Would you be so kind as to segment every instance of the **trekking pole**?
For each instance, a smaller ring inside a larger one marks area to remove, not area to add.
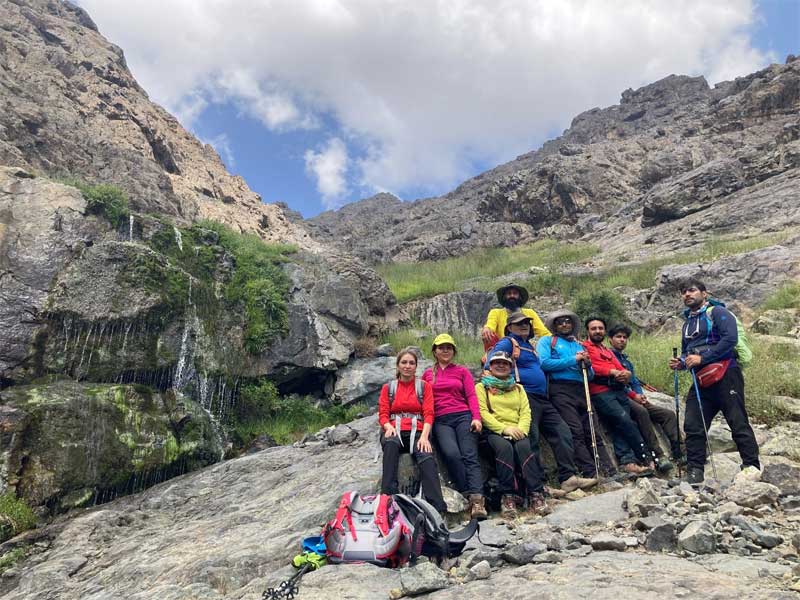
[[[680,451],[681,438],[680,431],[680,409],[679,386],[679,378],[677,369],[673,369],[674,379],[674,394],[676,417],[676,438],[678,446],[678,450]],[[680,456],[676,456],[676,460],[679,478],[682,478],[682,468],[680,462]],[[672,350],[673,358],[678,358],[678,350],[675,346]]]
[[[596,477],[600,479],[599,457],[598,448],[597,450],[596,434],[594,424],[593,409],[589,392],[588,377],[586,364],[582,359],[581,364],[587,407],[587,412],[589,417],[590,433],[594,457],[596,472]]]
[[[694,368],[690,369],[699,409],[703,428],[704,430],[708,455],[712,466],[713,478],[718,480],[713,451],[712,451],[708,434],[708,428],[706,424],[705,418],[701,401],[699,384],[698,383]]]

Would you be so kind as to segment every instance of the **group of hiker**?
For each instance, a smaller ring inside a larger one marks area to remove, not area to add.
[[[736,317],[720,303],[710,299],[703,282],[691,278],[679,286],[685,308],[680,353],[669,360],[671,370],[690,370],[694,384],[686,398],[684,459],[676,411],[651,403],[625,350],[632,331],[626,324],[609,324],[600,316],[590,316],[581,323],[574,311],[554,310],[543,322],[534,310],[525,306],[530,296],[523,286],[511,283],[496,290],[500,308],[492,309],[480,334],[487,352],[482,376],[476,384],[468,368],[455,362],[458,350],[455,340],[447,332],[437,335],[432,345],[434,365],[417,378],[418,347],[403,348],[396,356],[397,377],[382,387],[378,407],[383,453],[382,494],[397,494],[399,453],[410,452],[418,466],[422,494],[439,512],[446,511],[432,445],[447,468],[453,486],[468,499],[470,518],[483,519],[488,515],[479,459],[479,443],[485,443],[493,455],[502,517],[515,518],[520,502],[539,515],[549,511],[546,499],[595,486],[602,477],[637,477],[673,471],[675,464],[685,464],[688,483],[702,484],[706,459],[708,426],[720,410],[729,424],[744,466],[759,468],[758,447],[745,409],[743,376],[737,357],[738,330]],[[546,485],[540,450],[540,434],[548,441],[557,465],[558,488]],[[619,468],[614,468],[600,433],[600,422],[608,429]],[[670,457],[663,454],[654,425],[659,426],[669,441]],[[587,338],[578,339],[582,324]]]

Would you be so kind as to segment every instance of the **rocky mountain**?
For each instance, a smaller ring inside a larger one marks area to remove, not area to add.
[[[800,223],[797,195],[800,148],[800,59],[790,55],[784,65],[775,64],[756,73],[710,88],[704,78],[672,75],[640,89],[624,91],[619,105],[588,110],[574,118],[570,127],[558,138],[548,141],[540,148],[467,181],[445,196],[400,204],[397,198],[382,194],[312,218],[307,222],[316,239],[342,247],[367,260],[379,262],[433,259],[460,255],[474,247],[514,245],[545,237],[591,239],[608,251],[654,254],[683,245],[700,243],[712,235],[737,231],[776,231]]]

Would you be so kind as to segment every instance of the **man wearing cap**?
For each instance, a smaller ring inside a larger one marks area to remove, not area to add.
[[[548,330],[554,332],[539,339],[536,349],[541,361],[541,366],[549,380],[548,393],[549,399],[558,411],[571,432],[575,459],[578,468],[584,477],[595,478],[600,475],[596,471],[591,438],[591,430],[581,367],[582,362],[590,363],[588,354],[576,336],[580,327],[577,315],[571,311],[561,310],[548,315],[546,323]],[[601,435],[595,435],[599,461],[602,470],[609,474],[615,470],[608,459]],[[599,424],[595,415],[595,430],[599,432]],[[589,377],[593,376],[593,370],[588,367]]]
[[[543,513],[547,511],[544,493],[544,476],[539,462],[532,449],[528,433],[531,423],[531,414],[527,395],[522,385],[516,382],[512,374],[514,361],[509,353],[497,349],[488,358],[489,369],[475,387],[486,438],[495,456],[496,470],[500,488],[502,517],[516,518],[516,497],[519,489],[515,475],[515,465],[520,469],[528,496],[528,507],[532,512]]]
[[[558,475],[562,490],[568,492],[579,488],[588,488],[597,483],[595,479],[578,477],[573,448],[571,432],[555,408],[547,399],[547,382],[538,357],[530,341],[532,334],[532,319],[521,311],[515,311],[508,318],[505,330],[506,336],[496,343],[494,350],[506,352],[514,358],[514,374],[518,383],[522,384],[528,397],[532,418],[529,433],[532,450],[539,456],[539,430],[541,429],[552,449],[558,466]]]
[[[500,338],[504,336],[509,315],[516,311],[520,311],[531,320],[534,336],[539,337],[550,334],[538,315],[533,309],[523,308],[529,298],[528,291],[523,287],[514,283],[510,283],[496,290],[497,299],[502,308],[491,309],[488,314],[486,322],[481,332],[481,336],[485,349],[493,347]]]

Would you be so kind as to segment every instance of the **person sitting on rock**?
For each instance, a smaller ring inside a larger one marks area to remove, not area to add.
[[[512,374],[514,362],[510,354],[501,350],[495,350],[488,358],[489,370],[475,387],[486,439],[495,456],[496,471],[501,495],[501,513],[504,518],[512,519],[517,517],[515,494],[519,491],[515,475],[515,465],[521,472],[526,487],[529,511],[542,514],[547,510],[544,492],[543,473],[538,459],[532,450],[528,434],[531,424],[531,413],[526,393],[522,385],[516,382]]]
[[[616,324],[609,329],[608,336],[612,351],[624,370],[630,371],[631,375],[626,388],[631,418],[636,422],[645,441],[654,454],[656,467],[661,473],[667,473],[674,467],[664,454],[655,431],[654,423],[659,424],[670,443],[671,457],[678,462],[682,459],[682,455],[676,413],[669,408],[656,405],[647,399],[642,383],[638,380],[632,363],[629,358],[624,352],[632,332],[631,328],[623,324]]]
[[[483,519],[487,517],[478,452],[478,436],[482,429],[482,423],[472,375],[467,368],[453,362],[457,349],[455,342],[449,334],[444,333],[437,336],[433,341],[432,348],[435,364],[424,372],[422,379],[432,385],[435,415],[433,436],[439,453],[443,458],[455,488],[469,500],[470,518]]]
[[[532,334],[532,319],[521,311],[516,311],[509,316],[504,338],[497,342],[494,351],[503,351],[515,358],[514,371],[517,380],[524,388],[528,398],[531,415],[531,426],[528,432],[531,447],[539,460],[540,455],[539,432],[544,435],[551,447],[558,466],[558,475],[562,491],[569,492],[579,488],[588,488],[595,484],[596,480],[576,476],[578,471],[576,466],[571,432],[559,413],[547,397],[547,381],[538,357],[530,341]],[[548,490],[555,495],[554,490]]]
[[[430,436],[434,420],[434,402],[431,386],[415,377],[418,361],[416,349],[408,347],[398,352],[396,360],[396,380],[382,386],[378,404],[379,423],[382,429],[380,441],[383,451],[381,494],[396,494],[398,490],[399,455],[403,452],[409,452],[419,468],[422,492],[426,500],[442,514],[447,508],[443,498],[436,462],[433,457]]]
[[[595,436],[600,466],[602,473],[596,473],[591,437],[591,431],[581,367],[582,362],[589,362],[588,354],[576,336],[580,327],[577,315],[571,311],[561,310],[549,314],[546,320],[547,329],[553,333],[539,339],[536,346],[536,351],[541,362],[541,368],[548,378],[548,398],[555,407],[571,432],[575,461],[583,477],[594,480],[602,474],[610,475],[615,471],[607,456],[596,415],[594,417]],[[590,365],[588,371],[589,377],[594,376]]]
[[[502,307],[489,310],[486,322],[481,332],[481,336],[485,350],[492,348],[505,334],[508,316],[513,312],[520,311],[530,318],[535,336],[540,337],[550,333],[536,312],[532,309],[524,307],[529,298],[527,289],[513,282],[499,288],[496,292],[497,299]]]
[[[637,425],[631,420],[628,398],[628,386],[632,373],[622,367],[612,350],[605,346],[606,324],[604,318],[593,316],[586,319],[585,324],[589,339],[583,342],[591,362],[595,375],[589,386],[593,406],[603,421],[608,424],[612,436],[615,453],[623,471],[633,475],[642,475],[651,473],[655,466],[652,461],[653,454],[644,441]]]

